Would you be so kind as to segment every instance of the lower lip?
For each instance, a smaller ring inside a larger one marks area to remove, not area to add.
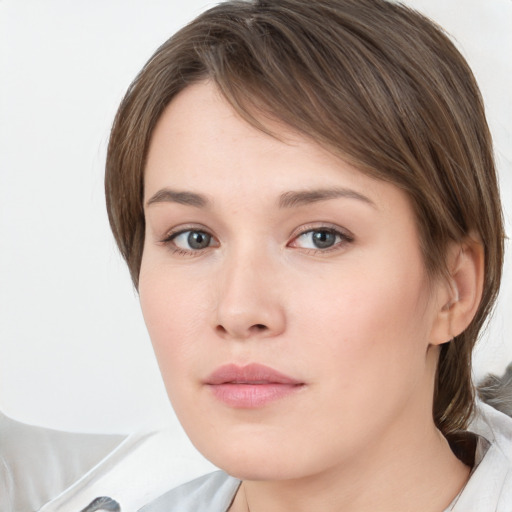
[[[260,408],[272,402],[279,400],[292,394],[304,387],[300,384],[282,384],[278,383],[258,384],[247,384],[225,383],[227,384],[209,385],[215,397],[229,406],[236,408],[243,408],[247,409],[256,408]]]

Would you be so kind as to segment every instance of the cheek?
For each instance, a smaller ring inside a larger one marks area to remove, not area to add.
[[[195,344],[191,340],[201,340],[200,331],[204,324],[205,302],[198,288],[183,280],[177,273],[171,273],[163,269],[152,267],[146,268],[144,262],[141,268],[139,290],[140,301],[143,315],[163,377],[167,381],[166,376],[184,374],[189,366],[183,363],[194,359]]]
[[[330,372],[348,387],[362,379],[386,378],[388,382],[393,380],[395,374],[404,375],[404,366],[422,365],[428,344],[429,324],[428,288],[420,258],[411,258],[409,265],[396,265],[392,268],[384,261],[372,260],[373,267],[362,260],[350,266],[350,271],[342,269],[329,280],[312,289],[307,283],[295,288],[294,296],[297,301],[295,306],[296,330],[303,338],[307,334],[312,356],[319,363],[332,365],[339,370]]]

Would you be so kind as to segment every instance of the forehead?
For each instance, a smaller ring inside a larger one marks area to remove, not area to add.
[[[321,153],[314,143],[308,142],[282,123],[273,121],[265,124],[277,135],[272,136],[254,127],[239,116],[224,98],[212,82],[202,82],[190,86],[179,93],[167,107],[158,122],[151,139],[147,164],[149,171],[171,159],[173,163],[180,163],[184,158],[191,168],[196,161],[203,163],[206,158],[210,169],[220,161],[229,160],[233,167],[238,166],[241,174],[250,159],[260,158],[262,170],[278,159],[293,158],[294,153],[307,152],[316,158]]]
[[[213,203],[219,200],[247,204],[271,200],[276,204],[289,191],[301,191],[343,189],[365,198],[383,211],[400,205],[411,213],[406,195],[394,185],[373,178],[363,173],[317,143],[277,121],[264,121],[275,137],[256,128],[240,117],[211,82],[201,82],[188,87],[178,94],[167,107],[158,122],[151,139],[145,172],[145,203],[165,187],[180,192],[200,194]]]

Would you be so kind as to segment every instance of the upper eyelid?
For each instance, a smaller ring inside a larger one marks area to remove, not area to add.
[[[306,233],[316,231],[320,231],[325,230],[334,232],[339,234],[349,239],[354,240],[354,235],[348,229],[326,222],[327,223],[311,224],[307,224],[300,227],[293,231],[290,236],[292,240]]]
[[[186,232],[193,231],[199,232],[203,232],[216,239],[218,238],[213,234],[211,230],[201,225],[182,225],[172,228],[166,231],[160,241],[170,241],[175,237]]]

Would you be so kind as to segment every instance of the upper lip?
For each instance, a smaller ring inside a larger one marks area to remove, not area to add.
[[[276,384],[299,385],[304,383],[299,381],[276,370],[267,366],[256,363],[252,363],[244,366],[239,366],[235,364],[227,364],[219,367],[206,379],[205,383],[210,385],[231,384]]]

